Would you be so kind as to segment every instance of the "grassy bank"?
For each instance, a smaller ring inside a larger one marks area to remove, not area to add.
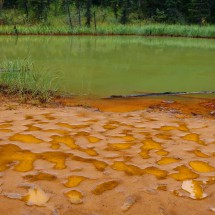
[[[141,24],[123,25],[117,24],[119,25],[101,25],[103,24],[97,26],[97,28],[79,27],[70,28],[65,25],[57,26],[35,25],[26,26],[22,25],[16,25],[18,35],[129,35],[152,36],[161,36],[182,37],[205,38],[215,38],[215,26],[213,25],[202,26],[196,25],[178,25],[156,24]],[[4,26],[0,26],[0,35],[13,35],[17,33],[14,30],[14,26],[8,25]]]
[[[41,76],[36,69],[33,64],[29,59],[24,59],[26,60],[6,61],[0,65],[0,92],[4,94],[13,95],[20,97],[25,101],[29,99],[34,99],[40,102],[47,102],[51,100],[55,96],[57,92],[57,85],[53,84],[54,79],[49,76],[48,72],[44,71],[43,75]]]

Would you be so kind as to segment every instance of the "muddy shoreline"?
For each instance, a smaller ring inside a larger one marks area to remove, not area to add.
[[[159,99],[111,100],[97,100],[91,101],[72,99],[58,99],[54,102],[42,105],[32,101],[27,104],[21,103],[17,98],[2,96],[0,110],[0,188],[0,214],[21,215],[60,215],[75,214],[80,215],[143,214],[150,215],[155,214],[162,215],[166,214],[175,215],[185,214],[190,215],[212,215],[215,207],[214,203],[215,183],[215,117],[210,114],[215,108],[215,101],[210,99],[194,99],[191,103],[189,99],[180,101]]]
[[[81,33],[76,34],[72,33],[21,33],[17,34],[11,33],[0,33],[0,36],[114,36],[128,36],[126,37],[132,36],[149,37],[157,37],[176,38],[185,38],[202,39],[209,39],[214,40],[215,38],[215,37],[203,36],[192,36],[174,35],[159,35],[153,34],[149,35],[133,34],[113,34],[109,33],[105,34],[95,33],[87,33],[79,34]]]

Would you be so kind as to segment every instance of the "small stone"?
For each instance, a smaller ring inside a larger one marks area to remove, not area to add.
[[[170,104],[172,104],[176,102],[171,100],[165,100],[167,101],[163,101],[163,103]]]
[[[22,197],[20,194],[16,193],[4,193],[5,196],[12,199],[21,199]]]
[[[160,208],[160,215],[167,215],[166,211],[164,210],[166,209]]]
[[[210,210],[213,212],[215,212],[215,207],[212,207]]]
[[[145,192],[151,195],[156,195],[157,194],[157,190],[152,188],[148,188],[144,190]]]
[[[58,210],[56,208],[52,213],[52,215],[59,215]]]
[[[210,112],[210,115],[215,116],[215,111],[211,111],[213,112]]]
[[[127,211],[136,203],[137,199],[135,196],[128,196],[125,200],[125,201],[122,207],[121,208],[123,212],[126,212]]]

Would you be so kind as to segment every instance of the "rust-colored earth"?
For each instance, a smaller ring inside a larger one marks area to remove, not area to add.
[[[21,104],[11,98],[1,96],[0,119],[0,214],[20,215],[65,215],[70,214],[87,215],[132,214],[143,215],[179,215],[183,214],[190,215],[214,214],[215,208],[215,120],[214,116],[215,100],[191,98],[179,99],[156,98],[120,100],[96,100],[58,99],[55,103],[40,107],[29,104]]]

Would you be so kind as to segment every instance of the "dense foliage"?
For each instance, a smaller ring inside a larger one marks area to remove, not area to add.
[[[37,22],[46,22],[49,18],[53,16],[57,17],[65,14],[68,18],[70,26],[73,27],[73,13],[75,13],[78,19],[78,24],[81,25],[84,19],[86,26],[90,26],[92,21],[95,16],[94,10],[108,11],[104,16],[104,20],[109,16],[113,16],[117,22],[124,24],[131,22],[146,20],[153,22],[187,24],[200,24],[215,23],[215,0],[8,0],[10,1],[0,0],[0,21],[4,21],[3,13],[5,13],[9,10],[16,10],[21,12],[23,21],[24,23],[36,21]]]

